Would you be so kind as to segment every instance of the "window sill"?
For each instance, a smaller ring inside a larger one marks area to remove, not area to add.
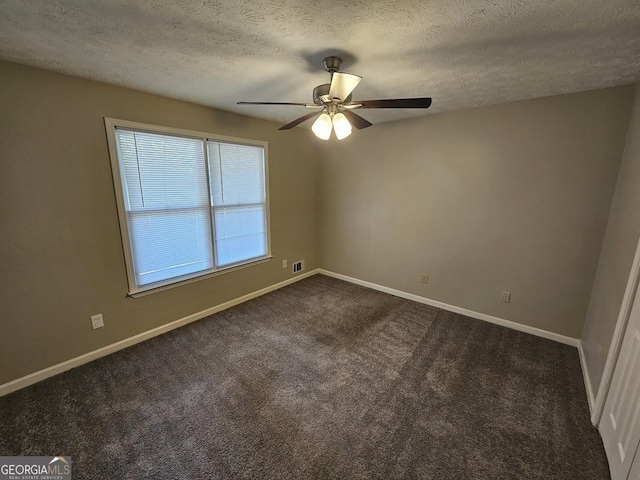
[[[133,292],[129,292],[127,296],[134,298],[138,298],[177,287],[203,280],[221,275],[243,269],[249,267],[268,262],[273,258],[272,254],[259,259],[240,264],[222,268],[213,272],[212,272],[163,285]]]

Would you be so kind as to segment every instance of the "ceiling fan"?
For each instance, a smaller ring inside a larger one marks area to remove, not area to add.
[[[352,101],[352,93],[363,77],[347,73],[339,72],[343,60],[335,55],[324,58],[324,69],[331,74],[331,82],[317,86],[313,91],[313,103],[271,102],[236,102],[240,105],[286,105],[303,106],[317,110],[300,117],[279,128],[279,130],[288,130],[312,118],[318,116],[311,129],[317,137],[327,141],[330,137],[333,129],[338,140],[348,137],[352,131],[352,125],[359,129],[367,128],[373,124],[353,112],[354,109],[395,108],[428,108],[432,102],[430,97],[418,98],[373,100]]]

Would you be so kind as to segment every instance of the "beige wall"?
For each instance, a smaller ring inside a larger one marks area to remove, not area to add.
[[[343,142],[326,145],[320,171],[321,217],[321,265],[328,270],[545,330],[577,338],[581,335],[619,166],[634,92],[633,87],[621,87],[443,114],[379,125],[357,132]],[[513,292],[511,304],[500,303],[502,290]],[[430,275],[429,285],[420,284],[421,271]]]
[[[281,269],[281,260],[306,260],[307,269],[317,268],[317,154],[306,130],[277,131],[277,124],[126,89],[115,87],[0,61],[0,369],[0,384],[292,277],[289,269]],[[139,298],[126,298],[127,286],[103,116],[269,141],[272,251],[275,257],[271,262]],[[90,314],[103,313],[106,327],[93,331],[90,326]]]
[[[590,378],[595,395],[598,390],[623,297],[640,235],[640,96],[636,88],[636,95],[626,143],[603,245],[583,333],[583,344]],[[599,346],[602,352],[598,356]]]

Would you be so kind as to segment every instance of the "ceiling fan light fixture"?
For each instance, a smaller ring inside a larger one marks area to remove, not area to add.
[[[323,140],[327,140],[330,138],[332,127],[332,118],[326,113],[321,114],[312,126],[312,130],[315,135],[319,138]]]
[[[336,113],[333,118],[333,126],[337,139],[341,140],[349,136],[352,132],[352,128],[351,124],[343,113]]]

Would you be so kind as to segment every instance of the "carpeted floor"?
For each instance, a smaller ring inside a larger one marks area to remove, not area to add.
[[[305,479],[608,479],[608,466],[598,431],[591,427],[577,350],[563,345],[318,275],[1,398],[0,403],[0,455],[72,455],[75,479]]]

